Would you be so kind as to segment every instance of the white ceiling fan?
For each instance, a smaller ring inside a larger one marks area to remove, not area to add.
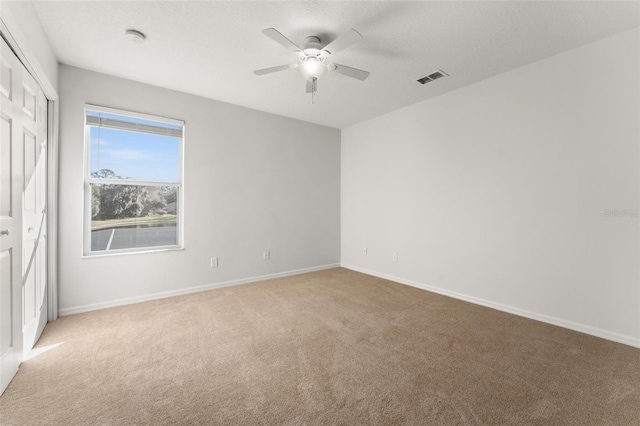
[[[317,88],[317,80],[327,71],[333,71],[363,81],[369,76],[370,72],[339,64],[326,62],[328,58],[333,54],[361,40],[363,36],[353,28],[327,45],[323,47],[320,38],[316,36],[305,37],[302,48],[298,46],[274,28],[269,28],[261,31],[266,35],[287,49],[293,51],[297,56],[300,62],[262,69],[254,71],[257,76],[296,68],[301,76],[307,80],[306,93],[316,94]]]

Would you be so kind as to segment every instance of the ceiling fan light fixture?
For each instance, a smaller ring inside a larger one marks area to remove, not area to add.
[[[306,81],[306,93],[311,93],[312,99],[317,90],[317,80],[328,71],[334,71],[345,76],[363,81],[369,76],[370,72],[343,65],[327,62],[328,58],[333,54],[361,40],[363,36],[354,29],[352,29],[323,47],[319,36],[306,36],[302,48],[294,43],[274,28],[267,28],[261,32],[288,50],[294,52],[298,59],[299,63],[288,64],[256,70],[253,74],[262,75],[297,68],[298,72]]]
[[[308,57],[304,60],[303,60],[297,68],[298,71],[301,76],[306,79],[313,78],[320,78],[327,70],[327,65],[321,60],[317,58],[313,57]]]

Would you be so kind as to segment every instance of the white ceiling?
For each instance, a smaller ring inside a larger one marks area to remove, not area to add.
[[[640,26],[640,2],[576,1],[539,2],[489,1],[458,2],[344,1],[319,2],[285,1],[68,1],[36,1],[34,5],[59,61],[66,64],[337,128],[345,127],[617,33]],[[307,35],[317,35],[326,44],[353,27],[365,37],[363,41],[335,54],[332,61],[370,71],[370,77],[363,82],[335,73],[328,73],[319,80],[314,105],[305,90],[305,81],[293,70],[262,76],[253,75],[252,70],[295,62],[295,56],[260,32],[272,26],[299,45]],[[446,71],[451,77],[422,86],[415,79],[438,69]],[[136,45],[125,37],[126,29],[136,29],[146,34],[146,43]],[[594,70],[594,84],[598,84],[598,70]]]

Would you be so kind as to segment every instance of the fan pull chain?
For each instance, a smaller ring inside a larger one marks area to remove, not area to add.
[[[312,98],[312,104],[314,104],[314,97],[317,91],[317,78],[314,78],[312,81],[312,92],[311,90]]]

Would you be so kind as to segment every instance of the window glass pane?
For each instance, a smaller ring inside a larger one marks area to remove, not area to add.
[[[129,179],[150,182],[179,182],[179,158],[180,138],[176,137],[98,126],[89,126],[90,150],[90,170],[92,178]],[[147,120],[117,116],[141,124],[151,122]],[[168,124],[166,126],[177,127]]]
[[[178,187],[156,186],[122,185],[91,184],[91,251],[102,251],[178,245],[177,220]]]

